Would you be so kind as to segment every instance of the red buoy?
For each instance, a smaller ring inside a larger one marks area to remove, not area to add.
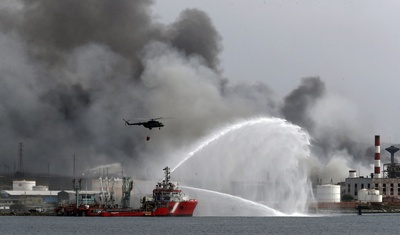
[[[146,140],[149,141],[150,139],[149,135],[148,137],[147,135]]]

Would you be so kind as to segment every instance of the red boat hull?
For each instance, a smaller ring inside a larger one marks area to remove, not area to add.
[[[198,201],[194,199],[190,199],[189,201],[175,202],[170,202],[151,211],[139,210],[115,210],[113,209],[97,211],[93,210],[87,212],[86,216],[90,216],[113,217],[125,217],[148,216],[193,216],[193,213],[197,205]]]

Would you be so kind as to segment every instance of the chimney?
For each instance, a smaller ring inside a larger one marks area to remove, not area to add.
[[[374,178],[381,178],[380,175],[380,137],[379,135],[375,135],[375,155],[374,174]]]
[[[356,170],[349,170],[349,178],[357,178],[357,175]]]

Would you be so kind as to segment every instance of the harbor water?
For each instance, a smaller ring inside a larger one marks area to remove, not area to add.
[[[365,214],[361,215],[351,214],[343,215],[292,216],[274,217],[120,217],[116,218],[82,217],[30,216],[0,216],[0,234],[22,234],[26,235],[31,234],[39,234],[43,235],[50,234],[87,234],[85,235],[111,234],[223,234],[318,234],[398,234],[400,226],[398,222],[400,218],[400,214]]]

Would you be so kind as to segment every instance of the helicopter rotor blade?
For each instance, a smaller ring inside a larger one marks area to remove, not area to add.
[[[153,120],[166,119],[171,119],[174,117],[157,117],[159,118],[150,119]]]
[[[154,118],[150,120],[155,120],[164,119],[164,117],[157,117],[159,118]]]
[[[123,119],[125,122],[125,127],[127,124],[130,120],[127,120]]]

